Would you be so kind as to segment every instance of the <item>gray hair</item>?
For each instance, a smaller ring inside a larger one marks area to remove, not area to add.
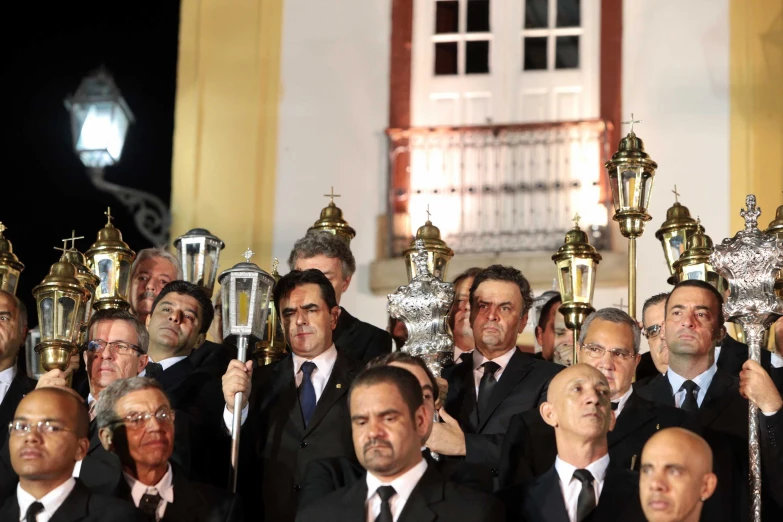
[[[138,265],[144,260],[158,257],[169,261],[174,267],[176,271],[176,280],[183,280],[183,270],[179,259],[162,247],[154,247],[152,248],[146,248],[139,251],[131,267],[131,277],[135,275]]]
[[[336,258],[340,260],[343,277],[346,278],[352,276],[356,269],[356,264],[355,259],[348,245],[341,239],[335,235],[328,232],[318,231],[313,231],[296,241],[288,259],[288,263],[289,269],[294,270],[297,259],[308,259],[316,256],[321,255],[331,258]]]
[[[634,345],[634,353],[638,355],[641,341],[641,330],[637,322],[622,310],[610,307],[599,309],[588,316],[581,328],[579,339],[579,343],[583,345],[588,331],[593,321],[597,319],[606,321],[617,324],[624,324],[630,327],[633,333]]]
[[[93,340],[91,335],[92,327],[101,322],[108,321],[124,321],[130,324],[133,328],[137,338],[136,344],[142,354],[148,354],[149,338],[149,334],[144,324],[134,315],[127,310],[115,309],[103,309],[95,312],[91,317],[89,322],[87,331],[89,340]]]
[[[101,391],[96,406],[96,423],[98,429],[110,427],[115,423],[120,420],[115,410],[117,402],[123,397],[132,392],[148,389],[156,389],[165,394],[161,384],[154,379],[146,377],[132,377],[124,379],[118,379]]]

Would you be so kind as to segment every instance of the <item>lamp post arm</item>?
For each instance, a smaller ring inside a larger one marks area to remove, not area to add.
[[[87,172],[94,186],[98,189],[112,194],[133,213],[135,224],[142,235],[154,245],[159,246],[168,244],[168,238],[171,222],[171,218],[168,208],[162,200],[155,195],[136,189],[122,186],[105,180],[103,168],[88,168]]]

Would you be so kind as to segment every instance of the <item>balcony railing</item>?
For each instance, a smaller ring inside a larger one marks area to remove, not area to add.
[[[390,153],[388,227],[390,257],[397,256],[409,245],[416,229],[426,221],[429,212],[432,222],[440,228],[443,239],[458,253],[490,253],[532,251],[556,251],[577,212],[581,217],[580,225],[591,229],[593,246],[607,248],[609,239],[606,229],[608,215],[602,183],[603,164],[609,157],[607,138],[611,123],[601,120],[586,121],[475,127],[391,129],[387,131]]]

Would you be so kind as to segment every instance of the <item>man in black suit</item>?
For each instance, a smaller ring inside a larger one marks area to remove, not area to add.
[[[81,398],[72,390],[54,387],[50,387],[31,391],[19,404],[10,427],[9,444],[12,465],[19,478],[19,483],[14,496],[8,498],[0,509],[0,521],[34,520],[44,516],[52,522],[128,522],[138,520],[133,506],[119,500],[91,493],[79,480],[72,477],[73,465],[85,456],[88,445],[88,414]]]
[[[500,520],[503,515],[502,506],[492,497],[445,481],[422,456],[420,445],[427,432],[430,413],[423,403],[423,392],[415,376],[405,369],[390,366],[382,366],[366,369],[355,380],[349,396],[353,443],[357,457],[367,472],[361,480],[317,500],[300,511],[296,521],[307,522],[312,520],[331,521],[407,522],[421,520],[435,521],[458,520],[466,522]]]
[[[648,298],[643,305],[642,316],[642,333],[648,342],[649,351],[643,354],[636,370],[636,382],[646,382],[659,374],[665,374],[668,366],[668,349],[661,334],[665,312],[665,303],[668,293],[661,293]]]
[[[449,385],[445,406],[439,412],[444,422],[435,424],[426,445],[440,455],[465,457],[466,461],[483,465],[491,469],[494,476],[498,476],[498,467],[504,434],[513,415],[535,408],[544,400],[549,380],[564,367],[552,363],[538,360],[516,348],[517,335],[524,329],[532,299],[529,283],[519,270],[494,264],[476,275],[470,291],[471,321],[476,346],[471,362],[448,367],[449,371],[444,373]]]
[[[573,351],[573,331],[567,328],[564,321],[564,316],[558,312],[563,301],[559,293],[555,293],[541,306],[538,323],[535,329],[536,342],[542,347],[541,351],[535,354],[536,358],[565,365],[570,365]]]
[[[603,374],[591,366],[579,362],[556,375],[549,386],[547,398],[540,408],[540,413],[545,422],[554,428],[557,450],[555,464],[544,474],[525,486],[517,486],[498,492],[506,505],[507,521],[545,522],[622,521],[644,521],[638,494],[638,474],[630,470],[610,466],[610,456],[608,452],[607,433],[614,424],[614,416],[611,408],[609,384]]]
[[[319,269],[332,284],[338,306],[344,292],[347,291],[356,268],[355,259],[347,243],[336,235],[326,232],[310,232],[304,237],[296,241],[288,259],[288,265],[291,270]],[[338,321],[333,333],[333,340],[337,350],[343,352],[351,358],[365,363],[377,356],[391,352],[392,348],[392,339],[388,332],[355,318],[340,306]]]
[[[639,483],[642,508],[649,522],[699,522],[703,503],[714,494],[717,483],[717,476],[712,472],[713,466],[712,452],[705,440],[690,431],[677,428],[667,428],[652,436],[645,446],[642,453],[642,466]]]
[[[346,457],[335,457],[312,461],[307,467],[299,498],[299,508],[341,487],[350,486],[364,478],[365,471],[355,459]],[[395,366],[409,371],[416,377],[422,390],[424,407],[427,411],[427,428],[422,445],[430,435],[437,403],[440,399],[438,382],[420,357],[413,356],[406,352],[396,351],[372,360],[366,368],[385,366]],[[443,459],[435,460],[430,450],[425,447],[422,451],[423,458],[447,480],[490,494],[493,489],[493,481],[488,469],[482,466],[452,459]]]
[[[115,453],[121,462],[124,475],[115,492],[119,498],[133,503],[149,521],[180,522],[240,522],[242,518],[241,506],[235,496],[208,485],[190,481],[180,468],[170,462],[174,444],[175,426],[175,414],[160,384],[151,378],[135,377],[116,381],[103,391],[96,407],[97,421],[101,443],[106,450]]]
[[[298,495],[307,464],[314,459],[352,455],[351,426],[346,399],[350,384],[361,365],[336,349],[332,340],[332,332],[337,322],[339,310],[332,285],[320,270],[294,270],[280,279],[274,288],[274,300],[281,322],[286,341],[292,352],[276,363],[254,369],[252,360],[244,364],[233,359],[223,380],[223,391],[225,404],[224,425],[231,431],[234,413],[242,415],[242,426],[238,488],[248,514],[268,522],[285,522],[294,520]],[[242,393],[244,401],[242,412],[233,412],[235,393]]]
[[[682,409],[699,424],[705,439],[713,450],[718,481],[717,492],[705,505],[705,515],[710,520],[747,521],[749,513],[749,497],[747,478],[749,473],[748,450],[748,400],[753,401],[759,408],[762,469],[766,479],[762,481],[764,518],[774,519],[782,514],[783,488],[779,488],[781,471],[776,457],[780,450],[776,449],[783,437],[783,401],[772,380],[760,365],[752,361],[745,361],[739,380],[719,369],[715,357],[715,346],[724,336],[722,304],[723,297],[714,287],[702,281],[690,280],[677,284],[668,297],[663,334],[669,349],[669,368],[666,375],[657,376],[637,392],[648,400]]]
[[[641,451],[647,440],[661,428],[689,425],[688,416],[674,407],[658,405],[641,397],[633,390],[632,381],[639,358],[640,329],[636,321],[623,311],[616,308],[603,308],[588,316],[581,329],[579,360],[599,370],[608,381],[616,423],[613,430],[608,433],[608,447],[612,467],[638,470]],[[557,452],[554,442],[554,430],[541,417],[536,410],[513,416],[504,441],[503,455],[501,459],[501,486],[521,484],[544,473],[554,463]]]

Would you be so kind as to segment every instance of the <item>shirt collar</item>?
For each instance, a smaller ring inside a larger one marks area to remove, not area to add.
[[[633,387],[629,387],[625,394],[623,394],[620,398],[616,400],[612,400],[612,402],[617,404],[615,411],[615,417],[618,417],[621,413],[624,407],[631,395],[633,391]]]
[[[161,366],[162,370],[166,370],[175,364],[182,360],[187,358],[187,356],[177,356],[175,357],[169,357],[160,361],[153,361],[152,358],[149,358],[149,362],[158,362]]]
[[[5,384],[10,387],[17,374],[17,365],[13,364],[12,366],[0,372],[0,383]]]
[[[699,395],[707,390],[713,378],[717,371],[717,357],[715,357],[712,365],[708,369],[691,380],[699,386]],[[666,374],[672,389],[673,394],[677,394],[683,384],[687,379],[679,375],[670,366]]]
[[[43,504],[45,511],[51,516],[63,503],[70,494],[76,485],[76,481],[73,477],[69,477],[68,479],[45,495],[41,499],[37,499],[22,488],[21,484],[17,484],[17,499],[20,510],[20,515],[24,515],[27,511],[31,504],[37,501]]]
[[[294,371],[295,376],[300,370],[303,363],[309,361],[315,364],[318,371],[324,374],[330,374],[337,358],[337,351],[335,346],[333,343],[328,349],[312,359],[308,359],[298,356],[292,352]]]
[[[498,364],[500,370],[504,370],[513,356],[517,349],[515,345],[502,355],[491,360]],[[473,369],[475,370],[479,368],[482,364],[488,360],[481,353],[477,348],[473,355]]]
[[[413,490],[427,469],[427,462],[422,458],[416,465],[389,483],[382,482],[380,478],[368,471],[366,477],[367,487],[368,487],[366,500],[368,500],[374,495],[380,486],[388,485],[393,487],[398,498],[407,500]]]
[[[607,454],[589,464],[585,469],[591,473],[595,481],[599,482],[603,482],[605,478],[610,459],[608,452]],[[563,486],[567,487],[573,478],[573,474],[578,468],[562,460],[558,455],[555,462],[555,469]]]
[[[142,483],[128,473],[123,471],[124,477],[131,489],[131,495],[135,505],[139,505],[144,494],[154,494],[155,492],[164,500],[169,503],[174,503],[173,480],[173,471],[169,462],[167,471],[158,483],[153,486],[148,486]],[[157,491],[149,491],[153,489]]]

